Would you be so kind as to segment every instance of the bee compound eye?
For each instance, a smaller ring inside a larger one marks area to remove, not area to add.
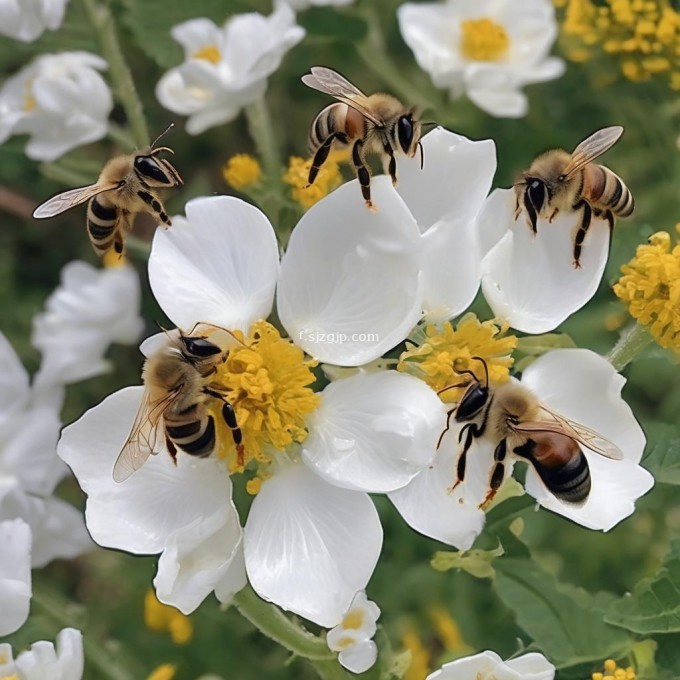
[[[204,338],[200,338],[182,337],[182,342],[184,343],[187,353],[198,358],[205,358],[217,354],[221,351],[218,346]]]
[[[141,155],[134,158],[134,165],[136,172],[146,180],[152,180],[160,184],[171,184],[170,179],[164,170],[162,169],[157,160],[150,156],[141,156]]]
[[[527,189],[529,199],[536,211],[540,211],[545,199],[545,186],[543,182],[539,180],[532,180]]]
[[[413,140],[413,124],[410,116],[401,116],[398,121],[397,130],[399,143],[404,153],[407,153]]]

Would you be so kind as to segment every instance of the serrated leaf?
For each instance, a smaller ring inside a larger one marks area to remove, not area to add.
[[[364,20],[355,16],[351,16],[335,10],[330,7],[312,7],[297,19],[299,24],[304,27],[310,37],[320,37],[339,40],[359,41],[366,35],[368,28]]]
[[[559,667],[568,667],[591,662],[597,662],[609,657],[618,657],[631,646],[631,637],[622,630],[604,622],[602,612],[612,598],[602,593],[595,596],[572,586],[558,585],[554,577],[529,558],[503,558],[495,563],[496,572],[495,587],[499,596],[516,614],[518,625],[528,633],[547,657]]]
[[[475,549],[466,551],[437,551],[434,555],[431,561],[431,566],[438,571],[447,571],[453,569],[461,569],[466,572],[477,578],[493,578],[495,573],[492,563],[496,558],[501,556],[505,553],[503,548],[500,544],[496,549],[490,550]]]
[[[674,485],[680,485],[680,433],[676,427],[659,423],[650,428],[646,428],[648,441],[652,442],[647,454],[642,461],[644,467],[652,473],[658,483]]]
[[[607,610],[606,619],[609,623],[637,633],[645,634],[658,633],[680,633],[680,539],[672,543],[661,567],[655,576],[641,580],[632,595],[618,599]]]

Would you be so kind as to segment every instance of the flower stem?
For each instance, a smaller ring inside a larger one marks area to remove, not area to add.
[[[150,141],[147,124],[144,115],[143,108],[135,87],[130,70],[127,64],[116,33],[114,17],[108,7],[99,3],[95,0],[80,0],[97,37],[104,57],[109,65],[111,82],[115,95],[124,109],[130,126],[135,143],[139,149],[149,145]]]
[[[636,323],[625,330],[606,358],[614,367],[617,371],[621,371],[625,367],[649,345],[653,342],[653,338],[644,326]]]
[[[282,170],[277,142],[270,113],[264,95],[245,108],[249,132],[261,159],[268,181],[279,183]]]
[[[265,635],[296,655],[312,661],[335,661],[335,656],[329,649],[325,640],[310,633],[301,626],[287,617],[275,606],[262,600],[248,585],[234,596],[233,603],[241,614]]]

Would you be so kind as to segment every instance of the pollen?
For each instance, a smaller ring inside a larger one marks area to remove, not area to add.
[[[460,49],[463,56],[468,59],[476,61],[497,62],[502,61],[506,56],[509,50],[510,42],[508,35],[504,27],[488,18],[465,20],[461,22],[461,38]]]
[[[635,257],[628,263],[622,267],[622,276],[613,288],[614,292],[626,305],[631,316],[648,329],[659,345],[680,354],[680,244],[673,245],[670,234],[666,232],[657,232],[650,237],[648,244],[638,246]]]
[[[214,45],[206,45],[192,55],[193,59],[205,60],[215,64],[219,63],[222,59],[221,53],[218,47]]]
[[[591,680],[637,680],[637,676],[635,671],[632,666],[624,667],[619,667],[616,661],[612,659],[607,659],[603,664],[603,672],[593,672],[591,675]]]
[[[469,376],[461,375],[460,371],[471,370],[481,381],[485,377],[483,365],[472,357],[480,357],[486,361],[491,382],[502,383],[509,379],[509,369],[513,362],[512,353],[517,344],[517,337],[505,334],[506,329],[493,321],[480,322],[476,315],[469,313],[461,318],[455,329],[449,321],[439,325],[426,325],[425,330],[425,340],[421,344],[410,348],[401,354],[398,366],[398,370],[410,373],[422,379],[435,390],[439,391],[457,384],[462,384],[461,389],[448,389],[441,394],[442,400],[448,403],[456,402],[460,397],[465,384],[469,382]]]
[[[246,154],[238,154],[231,157],[223,167],[222,174],[225,181],[233,188],[239,191],[259,183],[262,177],[262,169],[257,159],[250,155]]]
[[[233,333],[238,342],[229,349],[227,358],[217,369],[215,383],[226,395],[235,412],[237,422],[242,435],[244,457],[240,460],[231,434],[221,418],[216,418],[220,445],[219,454],[226,459],[231,472],[241,471],[252,459],[265,465],[271,462],[272,449],[282,451],[292,443],[304,441],[308,433],[305,424],[306,416],[318,408],[319,398],[310,387],[316,379],[311,369],[318,363],[305,357],[304,352],[288,339],[282,338],[277,329],[266,321],[259,321],[252,325],[247,338],[240,332]]]
[[[310,186],[308,182],[309,173],[313,160],[294,156],[289,159],[289,166],[283,177],[283,181],[292,187],[291,192],[292,198],[306,210],[324,197],[339,185],[342,179],[338,163],[346,154],[339,152],[332,152],[320,169],[314,183]]]
[[[147,680],[171,680],[175,677],[176,673],[176,666],[172,664],[164,664],[159,666],[148,676]]]
[[[193,627],[190,618],[174,607],[161,603],[157,598],[153,590],[149,589],[145,595],[144,606],[144,617],[145,625],[152,631],[161,633],[168,632],[174,644],[179,645],[187,644],[193,638]]]

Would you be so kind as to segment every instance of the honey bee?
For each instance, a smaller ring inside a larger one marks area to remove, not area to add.
[[[32,217],[39,219],[52,217],[87,201],[87,232],[96,254],[102,256],[113,246],[115,253],[123,255],[125,235],[132,229],[134,216],[144,211],[156,217],[166,226],[171,226],[171,221],[157,193],[158,189],[181,186],[183,182],[177,171],[170,162],[156,156],[162,151],[173,153],[171,148],[165,147],[154,148],[156,143],[172,126],[171,124],[146,150],[115,157],[107,162],[95,184],[70,190],[56,195],[36,208]]]
[[[623,133],[623,126],[613,126],[598,130],[580,143],[571,154],[561,149],[550,150],[537,157],[515,185],[516,201],[515,220],[524,206],[526,220],[535,235],[537,231],[537,218],[542,217],[551,222],[558,212],[581,211],[581,222],[575,237],[573,255],[575,268],[579,268],[582,245],[591,222],[592,215],[598,217],[603,216],[609,222],[610,236],[614,225],[614,216],[629,217],[634,209],[634,200],[631,193],[619,176],[606,167],[592,162],[615,144]]]
[[[206,457],[212,453],[216,445],[215,422],[207,407],[212,400],[219,400],[223,402],[221,411],[225,424],[231,430],[240,465],[244,458],[241,434],[233,407],[227,399],[227,395],[210,382],[210,376],[216,372],[216,367],[226,359],[228,351],[200,335],[193,335],[193,330],[188,335],[168,333],[163,345],[146,359],[143,370],[144,393],[130,433],[118,456],[113,469],[113,480],[121,483],[141,467],[151,455],[160,452],[163,442],[175,461],[178,449],[191,456]]]
[[[374,209],[370,189],[370,172],[365,162],[366,153],[373,152],[382,157],[385,172],[390,174],[393,185],[397,184],[395,152],[402,153],[412,158],[420,147],[422,164],[421,126],[416,108],[408,108],[390,94],[379,93],[367,96],[336,71],[323,67],[311,67],[311,73],[303,76],[301,81],[311,88],[333,96],[339,101],[326,106],[315,118],[310,128],[308,140],[308,150],[313,159],[308,178],[309,185],[313,184],[321,167],[326,160],[333,144],[352,147],[352,159],[361,187],[362,194],[368,208]]]
[[[548,490],[560,500],[575,505],[581,505],[587,500],[591,487],[589,466],[581,446],[611,459],[620,460],[624,456],[617,446],[592,430],[556,413],[540,402],[530,390],[517,382],[510,382],[494,387],[489,386],[488,366],[482,357],[472,357],[483,365],[486,377],[483,384],[471,370],[456,371],[471,376],[471,381],[445,388],[440,392],[457,387],[467,387],[456,407],[449,412],[446,427],[439,440],[438,449],[450,424],[451,415],[459,423],[465,423],[458,434],[463,446],[457,462],[456,481],[451,490],[464,481],[467,454],[474,440],[484,437],[494,445],[494,466],[491,473],[488,491],[484,500],[479,507],[483,508],[493,499],[505,477],[505,461],[508,454],[513,454],[531,464]]]

